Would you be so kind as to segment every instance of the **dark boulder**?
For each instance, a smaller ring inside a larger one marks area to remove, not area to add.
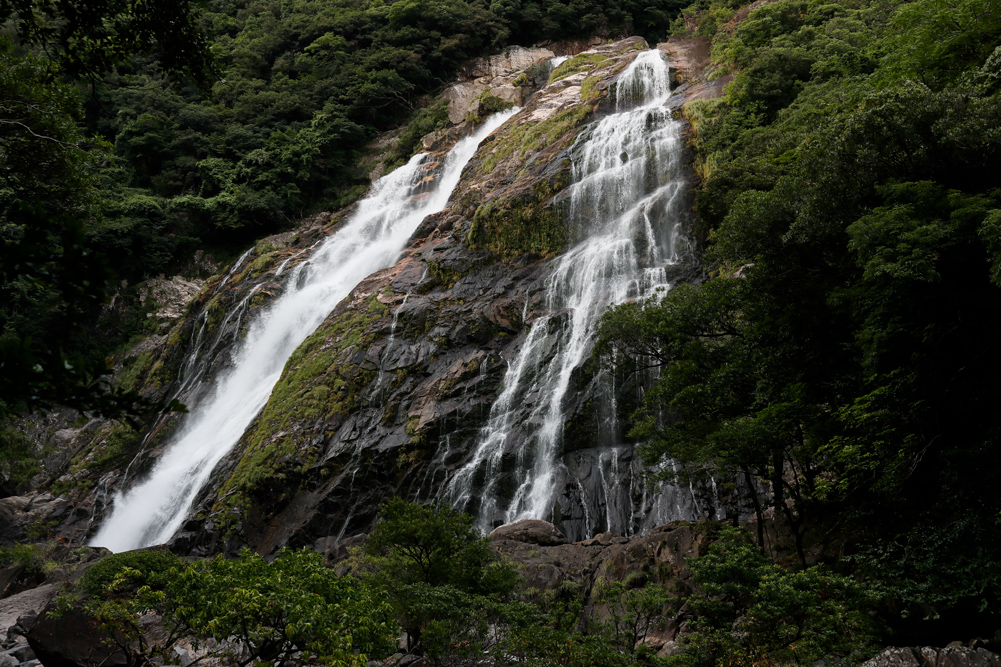
[[[40,615],[28,632],[27,639],[36,656],[47,667],[124,667],[127,663],[126,655],[114,645],[112,636],[101,630],[94,618],[77,606],[54,616],[50,606]]]

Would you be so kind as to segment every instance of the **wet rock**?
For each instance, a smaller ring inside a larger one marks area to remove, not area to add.
[[[552,524],[543,520],[525,519],[495,528],[489,535],[490,541],[509,540],[525,543],[546,546],[555,546],[569,543],[566,537]]]
[[[18,667],[18,661],[11,656],[5,653],[0,653],[0,667]]]
[[[862,667],[1001,667],[1001,656],[981,648],[973,648],[958,646],[951,646],[945,648],[919,647],[889,648],[863,664]]]

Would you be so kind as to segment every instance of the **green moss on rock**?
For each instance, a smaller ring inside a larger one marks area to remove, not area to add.
[[[547,181],[537,181],[530,193],[501,202],[487,201],[476,210],[466,240],[472,248],[485,248],[506,258],[528,253],[549,257],[565,250],[568,240],[568,234],[561,210],[550,202],[553,195],[565,186],[565,176],[554,184]]]
[[[335,422],[358,406],[358,395],[374,378],[376,372],[363,370],[349,362],[353,352],[370,344],[376,335],[372,325],[390,310],[372,295],[360,308],[350,310],[335,318],[329,318],[294,352],[261,415],[252,427],[245,450],[233,471],[219,489],[213,512],[243,506],[247,500],[263,483],[287,479],[293,473],[306,471],[315,464],[319,455],[315,436],[324,434],[325,422]],[[285,492],[293,492],[296,486],[292,485]],[[234,517],[229,511],[225,517]]]
[[[549,83],[555,82],[568,77],[576,73],[588,70],[609,60],[609,56],[604,54],[592,53],[581,53],[566,61],[557,67],[550,76]]]
[[[527,152],[541,150],[551,145],[589,118],[594,112],[594,106],[585,104],[571,107],[553,115],[545,120],[533,123],[526,122],[510,128],[492,143],[490,152],[479,165],[479,171],[484,174],[492,173],[496,166],[511,157],[522,159]]]

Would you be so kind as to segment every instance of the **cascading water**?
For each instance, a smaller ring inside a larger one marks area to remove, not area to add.
[[[267,401],[290,355],[322,322],[336,305],[366,276],[393,263],[423,218],[445,207],[466,163],[471,159],[480,141],[516,112],[517,108],[492,116],[473,135],[457,143],[438,167],[438,177],[427,186],[427,173],[435,167],[423,153],[379,181],[345,226],[321,245],[307,263],[299,264],[289,277],[285,293],[250,325],[244,340],[233,354],[232,369],[220,375],[200,396],[146,480],[115,496],[112,512],[90,544],[120,551],[166,542],[182,524],[196,496],[220,460],[229,452]]]
[[[664,106],[670,94],[669,68],[659,50],[642,52],[616,82],[616,111],[583,132],[574,148],[567,220],[576,245],[559,259],[545,283],[546,315],[535,321],[506,374],[503,387],[477,445],[465,465],[452,476],[442,496],[455,506],[476,515],[481,530],[522,518],[543,518],[562,524],[569,538],[583,538],[600,529],[629,535],[651,523],[689,513],[689,499],[678,489],[656,501],[623,480],[621,448],[615,441],[616,424],[608,424],[609,446],[587,463],[592,479],[587,486],[565,465],[565,405],[573,374],[590,356],[596,324],[609,305],[650,294],[655,288],[668,288],[665,267],[679,261],[684,181],[680,173],[681,125]],[[573,498],[580,515],[572,526],[556,500],[561,494]],[[612,400],[615,392],[605,392],[606,404]],[[614,421],[614,406],[604,412]]]

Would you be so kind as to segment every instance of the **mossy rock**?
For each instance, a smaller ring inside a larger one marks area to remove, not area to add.
[[[367,347],[376,337],[374,323],[389,313],[389,308],[372,295],[361,305],[329,318],[293,352],[267,404],[247,435],[244,449],[234,468],[218,489],[212,513],[242,507],[264,487],[302,475],[317,462],[319,455],[315,436],[325,433],[328,424],[336,423],[358,406],[360,392],[375,378],[375,371],[363,370],[349,361],[353,352]],[[286,497],[298,489],[295,483],[285,483],[281,494]],[[225,512],[226,518],[235,516],[233,512]]]
[[[562,174],[553,182],[542,180],[536,182],[530,192],[501,202],[489,201],[477,208],[466,238],[467,244],[472,248],[484,248],[505,258],[510,258],[521,254],[530,253],[545,257],[551,257],[565,250],[568,243],[568,233],[560,207],[551,201],[554,195],[566,185],[566,175]]]

